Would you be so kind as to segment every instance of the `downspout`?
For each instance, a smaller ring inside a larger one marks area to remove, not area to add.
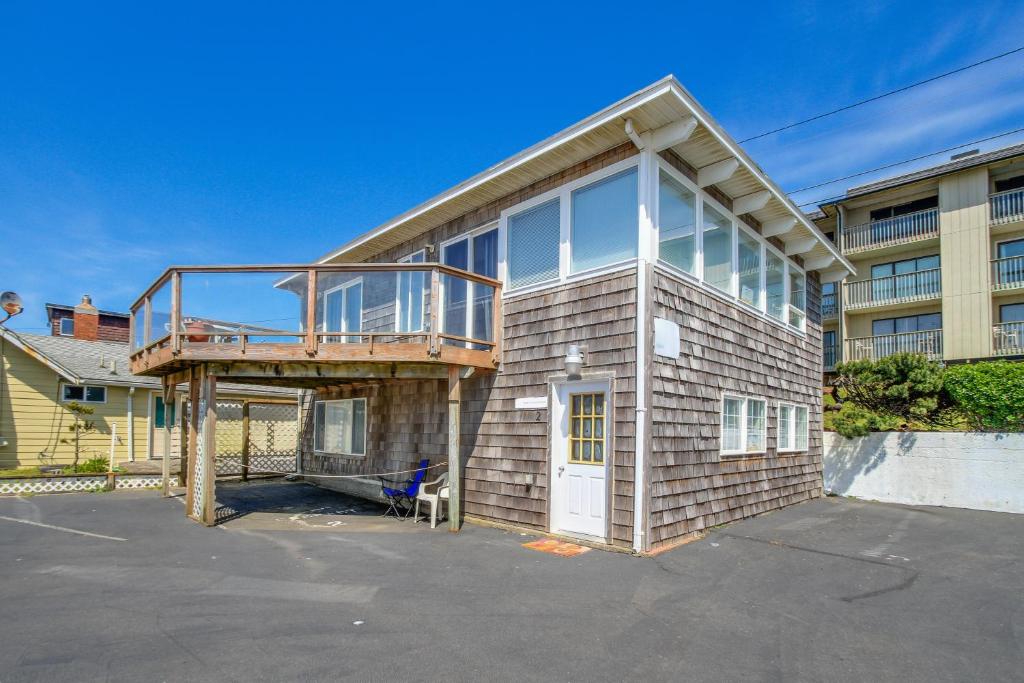
[[[647,278],[648,256],[651,252],[653,231],[652,200],[652,172],[654,165],[649,134],[640,135],[635,131],[632,119],[626,119],[625,132],[639,149],[640,157],[638,185],[640,201],[636,281],[635,331],[636,337],[635,378],[635,443],[633,509],[633,552],[640,553],[647,551],[645,507],[646,495],[646,459],[647,385],[646,378],[648,332],[646,323],[648,282]]]
[[[135,433],[134,410],[134,402],[135,386],[130,386],[128,392],[127,414],[128,432],[128,446],[130,461],[135,462],[135,452],[134,443]]]

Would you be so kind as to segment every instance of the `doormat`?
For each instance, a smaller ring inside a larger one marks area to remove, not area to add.
[[[545,538],[523,544],[523,547],[563,557],[574,557],[589,552],[591,548],[557,540]]]

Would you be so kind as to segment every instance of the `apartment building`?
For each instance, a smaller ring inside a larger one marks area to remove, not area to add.
[[[984,153],[968,152],[940,165],[849,189],[843,198],[822,205],[812,220],[837,243],[858,272],[841,284],[823,283],[822,300],[824,370],[827,375],[842,360],[876,359],[900,352],[923,352],[933,359],[953,362],[997,358],[1024,359],[1024,143]]]

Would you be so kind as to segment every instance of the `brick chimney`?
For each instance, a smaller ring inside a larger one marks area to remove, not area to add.
[[[98,340],[99,322],[99,312],[92,304],[91,295],[83,295],[82,300],[74,309],[74,338],[79,339],[93,341]]]

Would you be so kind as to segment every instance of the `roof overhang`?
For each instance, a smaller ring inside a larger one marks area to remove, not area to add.
[[[668,147],[699,171],[706,168],[716,187],[732,198],[757,197],[749,214],[766,227],[765,234],[783,239],[792,255],[799,255],[816,270],[852,273],[856,272],[838,249],[740,147],[673,76],[668,76],[442,193],[345,244],[319,259],[318,263],[366,261],[385,249],[392,248],[429,230],[596,155],[632,140],[625,127],[629,118],[636,133],[642,134],[670,130],[666,127],[692,117],[698,125],[682,141]]]
[[[81,383],[80,378],[64,366],[37,348],[33,346],[14,332],[6,327],[0,326],[0,337],[28,355],[48,367],[64,379],[72,383],[77,384]]]

